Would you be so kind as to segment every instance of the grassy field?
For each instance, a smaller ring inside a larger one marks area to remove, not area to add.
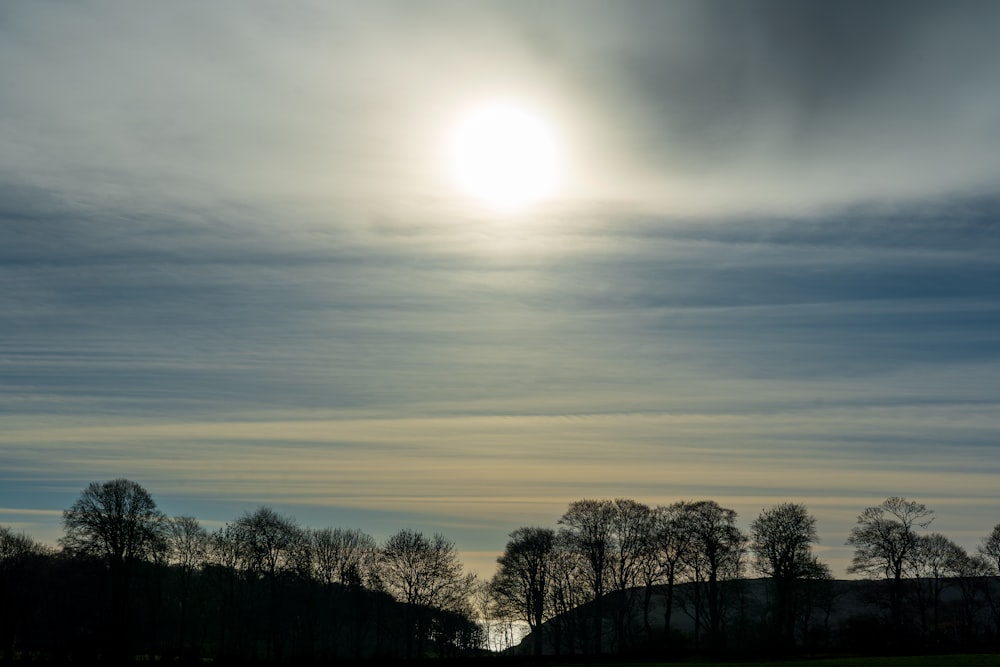
[[[600,667],[676,667],[680,665],[687,667],[1000,667],[1000,654],[984,654],[980,655],[959,655],[857,658],[750,662],[707,662],[655,663],[608,663]]]

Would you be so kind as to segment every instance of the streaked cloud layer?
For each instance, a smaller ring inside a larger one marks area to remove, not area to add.
[[[309,524],[360,527],[381,537],[401,526],[445,533],[485,573],[513,528],[554,522],[570,501],[586,496],[628,496],[652,503],[710,496],[739,510],[746,522],[771,501],[802,500],[817,514],[830,559],[844,562],[843,538],[859,510],[891,494],[911,496],[938,510],[937,528],[971,547],[1000,519],[995,488],[1000,387],[1000,133],[995,3],[497,3],[296,3],[279,11],[265,3],[21,3],[0,8],[0,83],[7,92],[0,104],[0,520],[54,540],[60,516],[87,482],[122,475],[144,483],[169,513],[192,513],[213,525],[267,502]],[[440,167],[445,140],[462,110],[486,95],[517,94],[547,110],[567,147],[571,179],[562,198],[510,220],[481,212],[453,192]]]

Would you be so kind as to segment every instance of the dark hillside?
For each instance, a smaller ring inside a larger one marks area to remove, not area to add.
[[[646,606],[646,589],[638,588],[606,596],[603,602],[603,644],[608,654],[677,658],[696,655],[745,657],[775,654],[903,654],[966,651],[990,651],[998,649],[996,601],[1000,599],[1000,577],[971,580],[951,579],[940,583],[940,598],[930,603],[922,593],[932,583],[924,580],[908,580],[903,633],[894,633],[890,622],[888,584],[883,581],[855,580],[817,581],[802,589],[796,610],[794,645],[776,648],[770,641],[769,627],[773,609],[773,585],[766,579],[723,581],[724,622],[720,636],[708,638],[704,620],[705,584],[684,583],[676,587],[669,631],[664,630],[665,592],[662,586],[652,587]],[[591,602],[547,621],[541,629],[545,656],[585,656],[592,643],[588,633],[595,607]],[[530,653],[535,638],[530,634],[509,652],[524,655]],[[622,634],[613,620],[616,613],[624,612],[629,620]]]

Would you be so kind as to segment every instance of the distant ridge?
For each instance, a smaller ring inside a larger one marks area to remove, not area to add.
[[[908,597],[906,623],[900,634],[892,632],[888,608],[887,580],[836,580],[818,581],[797,610],[795,646],[787,648],[795,652],[846,651],[863,653],[910,652],[914,650],[993,649],[996,645],[996,625],[1000,617],[1000,576],[973,579],[905,579]],[[698,585],[704,589],[706,584],[684,583],[675,585],[670,634],[664,632],[665,586],[653,586],[648,613],[644,612],[645,586],[603,596],[605,653],[640,654],[665,650],[678,653],[740,653],[766,650],[768,621],[773,589],[771,580],[759,578],[722,581],[726,617],[722,637],[711,641],[696,625],[694,609]],[[581,621],[589,618],[595,605],[591,602],[548,620],[542,627],[544,656],[586,654],[590,623]],[[505,652],[514,655],[530,655],[534,645],[533,633],[527,634]],[[614,615],[623,609],[629,610],[627,637],[615,637]],[[929,590],[932,582],[941,587],[936,607],[919,592]],[[584,629],[570,640],[574,628]]]

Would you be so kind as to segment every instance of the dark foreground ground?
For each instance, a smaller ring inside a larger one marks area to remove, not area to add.
[[[588,657],[517,658],[494,656],[484,657],[423,660],[375,659],[358,662],[344,661],[315,661],[301,660],[277,663],[263,662],[248,662],[244,659],[236,660],[139,660],[128,662],[99,661],[95,662],[37,660],[25,655],[11,660],[0,657],[0,665],[36,665],[40,666],[74,664],[117,665],[173,665],[178,667],[248,665],[264,667],[310,667],[321,665],[340,667],[374,667],[384,665],[404,665],[408,667],[671,667],[675,666],[690,667],[1000,667],[1000,654],[955,654],[951,655],[855,657],[828,657],[805,659],[687,660],[669,661],[626,661],[609,658],[605,660]]]

